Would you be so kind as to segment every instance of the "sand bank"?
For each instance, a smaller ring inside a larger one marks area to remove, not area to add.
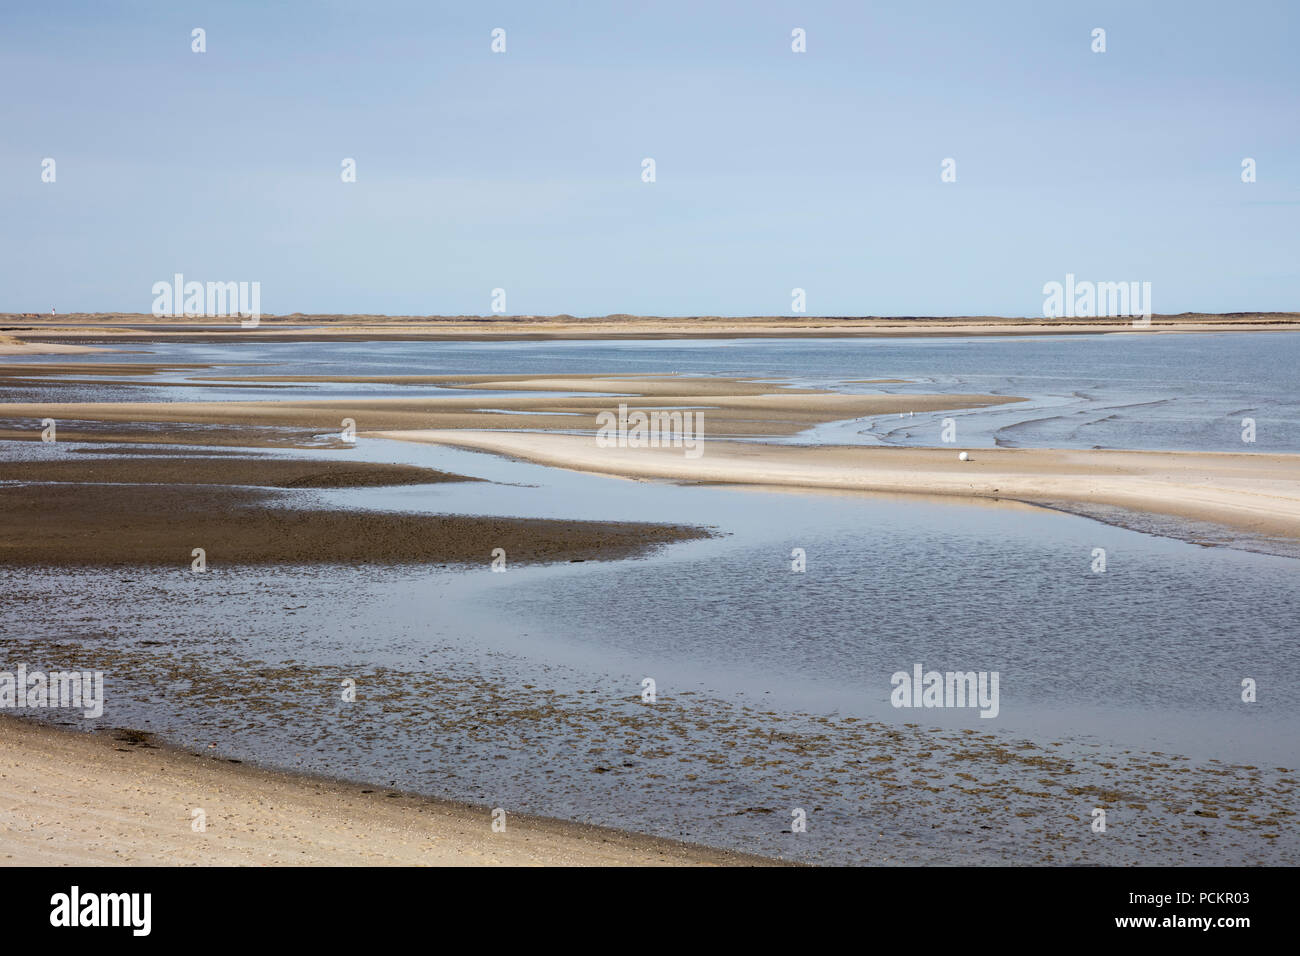
[[[189,569],[194,548],[204,549],[208,567],[289,564],[459,564],[488,566],[495,548],[503,548],[510,563],[605,560],[638,555],[665,543],[707,536],[703,529],[658,524],[385,512],[319,507],[300,490],[434,484],[474,480],[411,466],[220,456],[128,457],[0,462],[0,497],[0,565],[88,567],[137,565]]]
[[[404,397],[316,401],[0,403],[0,418],[11,423],[0,438],[40,438],[39,422],[48,417],[59,422],[59,434],[79,440],[168,440],[169,425],[199,426],[216,431],[235,427],[283,430],[278,438],[303,443],[315,432],[326,438],[339,433],[343,419],[352,418],[358,430],[392,430],[518,428],[545,430],[595,430],[599,414],[625,403],[629,409],[671,407],[704,410],[712,437],[789,436],[826,422],[902,412],[965,409],[1022,401],[1018,397],[978,394],[851,394],[785,386],[750,379],[667,376],[552,375],[486,376],[354,377],[300,376],[299,381],[338,381],[403,383],[500,392],[487,396]],[[249,444],[270,443],[278,436],[250,436]],[[247,381],[264,385],[283,380],[254,376]],[[15,425],[23,419],[31,422],[32,430],[24,432]]]
[[[397,464],[258,457],[249,455],[205,453],[193,456],[162,449],[129,448],[121,450],[87,449],[96,455],[44,460],[33,458],[15,461],[0,461],[0,482],[41,482],[165,485],[237,485],[287,489],[302,488],[364,488],[474,481],[478,479],[415,466]]]
[[[774,861],[591,826],[509,813],[504,832],[492,832],[491,809],[396,793],[380,788],[288,775],[151,746],[140,735],[70,733],[5,718],[0,721],[0,862],[9,865],[550,865],[769,865]],[[191,829],[195,809],[205,811],[205,832]]]
[[[0,355],[66,354],[80,354],[106,351],[106,349],[80,345],[52,342],[30,342],[11,335],[0,335]]]
[[[957,449],[776,445],[742,442],[707,442],[701,458],[687,459],[680,448],[600,448],[591,436],[449,431],[378,431],[375,437],[426,442],[491,452],[558,467],[627,477],[877,492],[901,492],[1009,499],[1059,506],[1063,502],[1108,505],[1222,525],[1260,536],[1300,539],[1300,455],[1032,449],[975,449],[970,461],[960,462]]]

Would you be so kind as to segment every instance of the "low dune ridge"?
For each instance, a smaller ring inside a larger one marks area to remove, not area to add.
[[[238,316],[156,316],[144,313],[70,313],[43,320],[20,314],[0,314],[0,321],[29,341],[111,343],[141,341],[355,341],[383,339],[441,341],[739,338],[753,337],[932,336],[1033,335],[1116,333],[1158,334],[1217,331],[1271,331],[1300,329],[1300,312],[1211,313],[1153,314],[1149,321],[1126,316],[1056,319],[996,316],[822,316],[800,315],[756,316],[655,316],[620,314],[581,317],[570,315],[509,315],[401,316],[370,314],[312,314],[262,315],[256,328],[244,328]]]

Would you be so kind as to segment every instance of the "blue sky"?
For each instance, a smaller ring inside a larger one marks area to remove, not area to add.
[[[157,280],[260,281],[264,312],[488,313],[493,288],[506,289],[508,313],[789,314],[793,287],[805,288],[810,315],[1041,314],[1045,281],[1151,281],[1155,312],[1300,309],[1300,3],[673,3],[113,2],[5,4],[0,14],[0,206],[4,216],[0,311],[149,311]],[[191,53],[191,28],[206,29],[207,53]],[[790,52],[792,28],[807,30],[807,53]],[[357,160],[357,183],[340,182],[342,158]],[[507,53],[490,52],[492,28],[506,29]],[[1241,183],[1242,158],[1256,159],[1258,182]],[[57,182],[41,183],[42,158],[56,159]],[[642,158],[656,159],[657,182],[641,182]],[[940,182],[941,161],[956,159],[957,182]],[[1107,52],[1092,53],[1092,28],[1106,29]]]

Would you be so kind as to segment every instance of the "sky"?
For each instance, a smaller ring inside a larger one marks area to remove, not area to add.
[[[49,2],[0,4],[0,311],[150,311],[156,281],[259,281],[263,313],[489,314],[499,288],[508,314],[790,315],[796,287],[811,315],[1041,315],[1048,281],[1150,281],[1154,312],[1300,310],[1300,2],[1082,2],[520,2]],[[806,31],[806,53],[791,50],[794,29]],[[1243,159],[1255,160],[1256,182],[1242,182]],[[206,53],[192,51],[194,28],[205,30]],[[505,53],[491,50],[495,28],[505,30]],[[1105,29],[1105,53],[1094,52],[1093,29]],[[655,182],[643,182],[643,159],[655,160]],[[347,158],[356,161],[355,183],[340,176]],[[956,181],[942,181],[944,160],[954,160]],[[42,181],[45,159],[54,159],[54,182]]]

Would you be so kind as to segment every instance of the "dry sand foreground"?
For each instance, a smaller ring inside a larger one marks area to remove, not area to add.
[[[100,735],[78,734],[4,718],[0,723],[0,863],[7,865],[250,865],[770,865],[775,861],[590,826],[515,814],[508,814],[505,832],[492,832],[490,810],[396,793],[376,787],[324,781],[268,771]],[[206,832],[192,831],[194,809],[206,812]]]
[[[377,437],[433,443],[503,454],[546,465],[629,477],[881,492],[900,492],[1010,499],[1053,505],[1064,503],[1099,504],[1214,523],[1265,537],[1300,539],[1300,455],[1032,449],[974,449],[968,462],[959,462],[957,449],[774,445],[742,442],[707,442],[700,458],[688,459],[680,448],[614,448],[597,446],[594,437],[527,433],[430,430],[378,432]]]

